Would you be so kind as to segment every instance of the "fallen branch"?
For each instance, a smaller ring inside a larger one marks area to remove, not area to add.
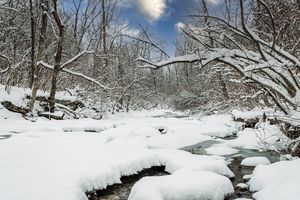
[[[20,107],[15,105],[11,102],[7,101],[4,101],[0,103],[8,110],[12,112],[14,112],[22,114],[24,116],[26,116],[27,112],[28,114],[28,109]]]

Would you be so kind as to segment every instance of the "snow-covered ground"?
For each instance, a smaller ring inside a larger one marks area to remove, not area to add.
[[[31,89],[27,88],[13,87],[2,85],[0,83],[0,102],[7,101],[11,102],[16,105],[22,107],[26,107],[26,103],[28,102],[27,96],[29,95],[30,97],[31,93]],[[63,100],[72,100],[72,101],[76,100],[76,97],[75,96],[71,96],[70,93],[65,91],[66,92],[57,92],[56,97],[56,99]],[[38,89],[37,96],[49,98],[50,94],[51,93],[39,90]]]
[[[153,111],[151,112],[136,112],[132,114],[114,116],[104,120],[96,120],[88,119],[74,120],[52,121],[40,118],[35,122],[26,121],[19,116],[12,116],[8,119],[0,119],[0,135],[11,135],[10,138],[0,140],[0,189],[1,199],[11,200],[15,199],[30,200],[50,199],[75,200],[87,199],[84,192],[104,188],[109,185],[120,182],[120,177],[137,173],[143,169],[162,165],[166,166],[168,171],[175,175],[180,173],[182,178],[191,176],[191,173],[196,173],[200,176],[203,171],[211,171],[215,177],[229,177],[234,176],[222,158],[214,156],[197,156],[178,149],[182,147],[213,139],[211,136],[224,136],[237,131],[241,128],[231,120],[230,116],[216,116],[220,119],[215,122],[212,117],[201,120],[169,118],[161,117],[167,111]],[[166,130],[165,135],[158,132],[162,128]],[[172,174],[169,179],[176,179]],[[232,190],[225,190],[225,194]]]
[[[250,190],[257,192],[252,196],[258,200],[294,200],[299,199],[300,174],[300,158],[292,161],[283,161],[274,163],[270,165],[260,165],[256,167],[250,180]]]
[[[275,149],[282,148],[280,138],[282,137],[277,127],[263,123],[260,129],[246,129],[241,132],[241,123],[234,123],[230,115],[215,115],[204,117],[200,120],[191,118],[175,118],[183,114],[164,110],[144,111],[118,114],[102,120],[83,119],[75,120],[51,121],[41,118],[34,122],[27,121],[17,114],[13,114],[4,109],[0,109],[0,127],[0,199],[11,200],[54,200],[87,200],[85,192],[105,188],[109,185],[120,183],[120,177],[134,174],[146,168],[157,166],[166,166],[166,170],[170,175],[162,177],[142,178],[133,188],[129,199],[135,200],[142,199],[146,194],[151,200],[172,199],[191,199],[204,198],[214,200],[220,200],[234,191],[233,187],[228,178],[233,177],[233,172],[228,168],[226,159],[229,155],[241,153],[241,149],[263,149],[267,145]],[[263,200],[266,192],[276,190],[266,185],[272,183],[269,178],[260,177],[274,165],[276,174],[279,169],[275,163],[268,166],[258,166],[250,181],[250,189],[257,192],[255,198]],[[206,141],[213,141],[212,145],[206,149],[207,155],[195,155],[179,149],[185,147]],[[217,138],[231,135],[237,133],[237,139],[227,140]],[[286,187],[293,183],[297,185],[295,176],[292,183],[285,181]],[[261,137],[265,136],[269,139],[262,145]],[[275,184],[280,177],[273,179]],[[295,165],[300,165],[294,161]],[[290,167],[292,171],[295,167]]]

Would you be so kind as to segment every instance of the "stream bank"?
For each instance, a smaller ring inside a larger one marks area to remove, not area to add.
[[[137,174],[129,176],[122,177],[121,180],[122,184],[115,184],[107,187],[106,189],[100,190],[95,191],[87,193],[87,196],[89,200],[127,200],[129,196],[131,189],[136,182],[142,178],[148,176],[159,176],[168,175],[167,171],[166,173],[165,171],[165,167],[161,166],[159,167],[153,167],[142,171]]]

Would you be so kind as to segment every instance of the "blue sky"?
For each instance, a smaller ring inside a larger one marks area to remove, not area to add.
[[[121,10],[123,18],[127,20],[132,28],[137,27],[139,23],[144,27],[148,27],[150,31],[154,33],[157,37],[163,40],[167,43],[167,52],[172,55],[174,54],[174,44],[176,37],[179,33],[176,27],[177,22],[182,22],[187,14],[187,11],[191,11],[198,5],[197,0],[124,0],[124,5]],[[212,6],[218,4],[218,0],[208,0]]]

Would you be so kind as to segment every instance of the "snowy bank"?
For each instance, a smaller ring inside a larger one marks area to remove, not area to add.
[[[212,139],[210,135],[215,136],[221,136],[224,130],[227,134],[236,130],[235,122],[228,120],[214,122],[215,118],[211,117],[202,121],[190,119],[182,119],[158,117],[152,117],[155,112],[150,115],[146,113],[140,113],[127,118],[117,117],[113,119],[99,120],[84,119],[76,120],[51,121],[44,119],[38,119],[35,123],[15,118],[5,120],[0,118],[0,135],[11,135],[10,138],[0,140],[0,189],[1,199],[10,200],[54,200],[87,200],[85,192],[103,188],[116,183],[120,183],[120,177],[131,175],[149,167],[165,165],[168,171],[173,173],[173,175],[203,171],[214,173],[213,177],[219,177],[223,180],[227,180],[224,176],[230,177],[234,176],[221,157],[213,156],[198,156],[176,149],[189,145]],[[161,134],[158,129],[162,127],[167,129],[167,134]]]
[[[300,176],[300,160],[297,159],[292,161],[282,161],[274,163],[270,165],[264,166],[266,165],[260,165],[256,167],[250,180],[250,191],[256,191],[253,196],[256,200],[294,200],[299,199],[299,190],[300,182],[299,184]]]

